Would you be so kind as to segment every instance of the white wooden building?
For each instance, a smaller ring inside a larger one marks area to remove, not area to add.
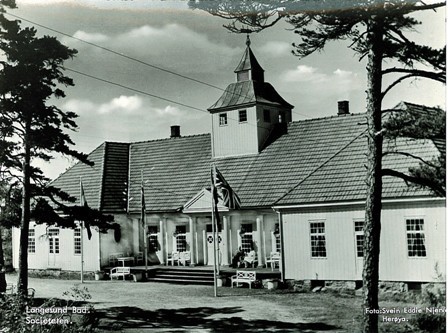
[[[77,163],[52,183],[75,197],[79,197],[79,177],[82,176],[86,199],[90,206],[112,215],[121,227],[121,238],[117,242],[112,231],[104,235],[94,231],[92,240],[84,242],[86,257],[86,270],[95,270],[108,265],[110,253],[136,254],[143,251],[144,230],[140,221],[142,174],[144,182],[149,258],[151,263],[166,264],[168,255],[174,251],[190,251],[192,265],[213,265],[211,223],[210,165],[214,163],[241,199],[241,210],[230,210],[220,204],[222,228],[219,234],[220,264],[229,265],[233,256],[240,247],[246,252],[253,248],[257,253],[259,266],[265,266],[265,257],[272,252],[282,252],[282,274],[286,279],[327,280],[360,280],[362,267],[361,245],[366,187],[364,166],[366,146],[364,113],[350,114],[347,102],[340,103],[331,117],[291,122],[291,107],[264,78],[264,73],[247,42],[247,48],[235,71],[237,79],[209,109],[212,119],[211,134],[182,136],[178,126],[173,126],[171,138],[131,143],[104,142],[88,156],[96,164],[92,167]],[[380,279],[390,281],[426,282],[434,279],[436,265],[445,272],[445,200],[432,196],[429,191],[408,186],[400,179],[385,177],[383,194],[384,202],[381,242]],[[64,270],[78,270],[80,261],[76,251],[80,232],[60,229],[58,236],[55,227],[36,226],[31,229],[30,240],[35,252],[29,255],[30,269],[58,268]],[[394,142],[386,142],[384,149],[388,151],[403,150],[425,159],[433,158],[445,150],[445,142],[401,139]],[[390,154],[384,160],[385,166],[406,172],[410,166],[418,166],[418,161],[399,154]],[[397,108],[437,112],[441,111],[402,102]],[[17,267],[18,233],[14,231],[14,262]],[[56,238],[60,244],[56,251]]]

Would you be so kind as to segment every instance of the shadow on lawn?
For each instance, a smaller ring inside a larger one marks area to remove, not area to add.
[[[220,318],[208,318],[213,315],[227,314],[234,314],[242,311],[241,307],[235,307],[213,308],[209,307],[193,308],[171,309],[162,309],[155,311],[142,310],[136,307],[113,307],[106,309],[97,311],[100,321],[100,329],[107,331],[143,328],[150,330],[175,328],[182,329],[207,329],[213,332],[255,332],[266,331],[299,332],[304,331],[308,332],[319,331],[328,331],[340,328],[322,323],[292,323],[270,320],[247,320],[240,317]]]

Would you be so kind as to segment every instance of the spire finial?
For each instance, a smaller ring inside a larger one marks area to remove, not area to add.
[[[246,43],[247,47],[250,47],[251,41],[250,42],[250,37],[249,33],[247,34]]]

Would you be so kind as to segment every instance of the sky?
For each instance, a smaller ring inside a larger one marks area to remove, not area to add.
[[[34,25],[38,34],[55,36],[64,44],[79,51],[76,57],[65,63],[66,74],[74,79],[75,86],[65,88],[66,98],[49,101],[64,110],[77,112],[79,130],[71,135],[77,150],[88,153],[105,141],[132,142],[168,138],[171,125],[180,125],[183,136],[210,132],[210,116],[207,110],[220,96],[227,85],[237,80],[234,71],[245,50],[246,35],[229,33],[223,26],[227,21],[199,10],[189,10],[185,1],[100,0],[17,0],[18,9],[7,11],[20,17],[24,26]],[[292,43],[299,41],[287,23],[281,22],[272,28],[251,35],[251,48],[265,72],[265,79],[272,84],[283,98],[294,106],[293,121],[319,117],[335,116],[337,112],[337,101],[349,100],[351,113],[365,112],[366,59],[359,60],[348,47],[348,41],[330,43],[323,52],[301,59],[291,54]],[[384,99],[383,108],[390,108],[403,101],[445,108],[445,87],[440,84],[422,80],[408,80],[398,86]],[[440,48],[445,42],[445,10],[418,16],[423,23],[411,36],[417,41]],[[58,156],[49,163],[38,163],[46,175],[53,179],[77,161],[70,158]]]

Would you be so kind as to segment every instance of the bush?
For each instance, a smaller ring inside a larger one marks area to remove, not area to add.
[[[61,333],[65,332],[72,333],[78,332],[83,333],[95,332],[98,324],[98,319],[93,306],[85,304],[85,301],[91,298],[86,287],[81,289],[76,286],[63,294],[69,300],[49,299],[38,305],[38,299],[18,294],[8,295],[4,294],[0,296],[0,314],[1,332],[16,333]]]
[[[411,321],[412,324],[422,331],[436,333],[441,332],[446,332],[446,313],[445,311],[446,307],[445,298],[446,296],[445,285],[439,284],[430,284],[422,291],[422,295],[420,301],[420,307],[423,311],[423,313],[417,314]],[[427,309],[441,310],[434,313],[425,310]]]

